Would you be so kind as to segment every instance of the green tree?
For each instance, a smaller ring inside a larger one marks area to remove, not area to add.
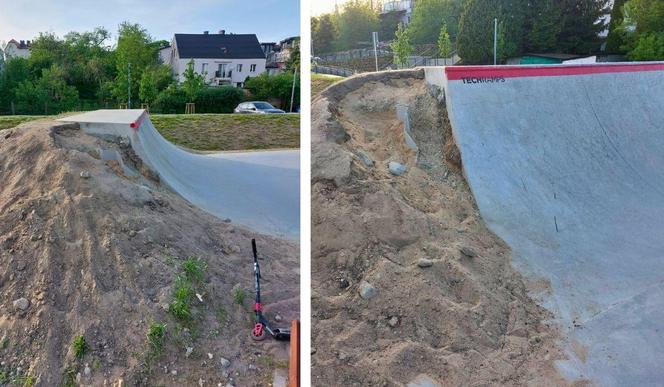
[[[285,65],[285,71],[293,72],[301,68],[300,61],[300,39],[298,38],[293,41],[293,48],[292,48],[288,59]]]
[[[344,5],[343,10],[337,17],[337,30],[339,31],[338,38],[335,44],[335,49],[342,50],[354,49],[368,44],[371,40],[371,33],[378,30],[379,26],[379,21],[378,14],[371,6],[369,0],[351,0]]]
[[[183,74],[184,80],[182,83],[182,88],[189,100],[189,102],[193,102],[196,97],[200,91],[206,87],[205,78],[207,74],[201,74],[197,73],[194,69],[194,61],[192,58],[188,63],[186,69]]]
[[[128,22],[123,22],[120,26],[118,34],[118,42],[116,50],[116,54],[117,58],[116,63],[117,74],[115,78],[113,94],[119,102],[126,101],[128,96],[128,85],[131,90],[132,100],[136,100],[139,96],[140,82],[143,71],[148,67],[158,63],[158,55],[157,48],[151,44],[152,40],[147,31],[138,24],[132,24]],[[131,83],[129,86],[129,72],[131,72]]]
[[[154,65],[147,68],[143,73],[140,81],[139,94],[141,101],[148,103],[153,103],[156,99],[159,93],[167,88],[171,84],[174,82],[173,75],[171,69],[168,65]]]
[[[500,16],[493,0],[469,0],[461,16],[457,44],[457,51],[465,63],[478,64],[485,64],[492,63],[493,53],[493,36],[494,18]]]
[[[438,53],[441,58],[447,58],[451,55],[453,51],[453,47],[447,29],[447,25],[443,23],[442,28],[441,26],[440,32],[437,43]]]
[[[623,11],[623,7],[627,0],[614,0],[611,13],[611,19],[609,25],[609,32],[606,43],[606,51],[614,53],[622,52],[622,47],[624,44],[623,35],[620,26],[622,25],[624,18]]]
[[[251,98],[259,100],[273,101],[283,109],[288,110],[289,107],[293,82],[293,73],[284,72],[275,76],[271,76],[264,74],[248,79],[245,83],[245,89],[249,90],[251,94]],[[295,96],[294,107],[299,106],[300,84],[300,77],[298,76],[295,83]]]
[[[412,47],[410,41],[410,37],[409,30],[400,23],[395,34],[396,38],[391,45],[394,55],[394,61],[400,68],[408,64],[408,59],[412,51]]]
[[[335,42],[338,38],[338,33],[331,14],[324,14],[319,17],[312,20],[312,33],[313,46],[315,55],[332,52],[334,47]]]
[[[610,13],[609,0],[561,0],[560,4],[562,13],[561,32],[558,40],[557,49],[562,52],[584,55],[595,53],[600,50],[603,40],[599,34],[607,28],[606,16]]]
[[[455,41],[458,32],[457,28],[463,6],[463,0],[418,0],[415,5],[409,26],[413,42],[419,44],[431,44],[436,42],[443,24],[447,25],[451,41]]]
[[[529,52],[542,53],[559,51],[557,46],[562,27],[562,11],[559,0],[541,0],[531,3],[531,8],[529,12],[529,23],[526,29],[527,33],[524,51]]]
[[[646,33],[640,36],[634,48],[627,55],[630,60],[641,61],[649,61],[664,60],[664,32],[655,32],[651,33]]]

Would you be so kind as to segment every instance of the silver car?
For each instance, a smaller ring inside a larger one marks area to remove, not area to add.
[[[286,112],[276,108],[267,102],[261,101],[251,101],[249,102],[244,102],[239,104],[234,110],[235,113],[256,114],[283,114]]]

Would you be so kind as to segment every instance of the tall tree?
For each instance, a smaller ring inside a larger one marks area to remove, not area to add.
[[[418,0],[412,13],[409,28],[411,31],[413,42],[419,44],[431,44],[436,42],[443,24],[447,25],[451,41],[456,41],[460,17],[463,7],[464,0]]]
[[[492,63],[493,51],[493,36],[494,18],[500,16],[494,0],[469,0],[461,16],[457,44],[458,53],[465,63],[482,64]]]
[[[315,55],[333,52],[334,43],[337,39],[338,34],[331,14],[325,14],[313,19],[318,21],[316,22],[312,22],[312,36],[314,51]]]
[[[197,73],[194,69],[194,60],[192,59],[188,62],[186,70],[183,72],[184,80],[182,83],[182,88],[186,94],[189,100],[189,102],[193,102],[200,91],[206,87],[205,78],[205,74],[201,74]]]
[[[140,85],[140,80],[143,72],[147,67],[158,63],[158,53],[156,47],[151,45],[152,39],[146,30],[142,28],[139,24],[132,24],[128,22],[123,22],[120,26],[118,34],[118,42],[116,50],[117,59],[116,63],[117,73],[114,84],[114,95],[118,101],[122,102],[127,101],[128,91],[130,88],[133,102],[138,102]],[[130,76],[131,82],[128,81]]]
[[[395,33],[399,25],[402,21],[402,12],[392,11],[380,15],[379,39],[385,42],[393,40],[395,37]]]
[[[370,1],[366,0],[351,0],[344,5],[343,10],[337,17],[337,27],[339,32],[337,42],[335,45],[337,50],[346,50],[360,47],[368,44],[371,40],[371,33],[378,30],[379,26],[379,20],[377,11],[372,8]]]
[[[623,6],[624,14],[624,19],[622,24],[619,28],[624,42],[622,49],[627,52],[627,57],[632,60],[660,60],[664,59],[664,1],[658,0],[630,0]]]
[[[400,68],[408,64],[408,59],[412,51],[412,47],[410,42],[410,38],[408,29],[404,28],[404,24],[400,23],[395,34],[396,38],[391,45],[394,55],[394,61]]]
[[[555,52],[560,51],[557,47],[559,37],[562,27],[561,25],[562,11],[559,0],[541,0],[531,3],[529,14],[528,23],[526,29],[527,32],[524,51],[529,52],[540,53]]]
[[[627,0],[614,0],[611,13],[611,19],[609,25],[609,33],[607,38],[606,51],[613,53],[623,52],[621,47],[624,45],[622,32],[620,28],[623,22],[624,17],[623,12],[623,7]]]
[[[437,43],[438,53],[441,58],[448,58],[453,51],[453,47],[447,29],[447,25],[443,23],[440,32]]]
[[[558,41],[557,49],[562,52],[585,55],[594,53],[600,50],[603,40],[600,36],[601,32],[606,30],[607,24],[606,20],[610,10],[609,4],[610,0],[561,0],[560,3],[562,8],[561,31]]]

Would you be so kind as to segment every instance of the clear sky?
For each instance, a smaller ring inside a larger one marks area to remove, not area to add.
[[[335,4],[338,4],[340,6],[344,4],[347,0],[311,0],[311,11],[313,16],[317,16],[324,13],[328,13],[333,12],[335,8]]]
[[[123,20],[141,24],[154,38],[170,40],[174,33],[201,33],[206,30],[215,33],[222,29],[229,33],[256,33],[260,41],[278,41],[286,37],[300,35],[300,11],[299,0],[152,0],[0,0],[0,42],[12,39],[21,40],[31,40],[41,32],[52,32],[61,37],[69,31],[90,31],[99,26],[103,26],[112,33],[112,38],[116,40],[118,26]]]

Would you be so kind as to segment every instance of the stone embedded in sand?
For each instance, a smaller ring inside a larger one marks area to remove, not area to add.
[[[367,154],[367,153],[360,149],[358,149],[356,153],[359,159],[361,160],[364,165],[370,168],[374,166],[374,162]]]
[[[399,322],[399,318],[396,316],[392,316],[388,321],[388,325],[393,328],[397,326]]]
[[[221,366],[224,368],[228,368],[230,366],[231,362],[229,360],[222,357],[220,359]]]
[[[462,254],[470,258],[476,257],[477,256],[477,252],[471,248],[466,246],[465,246],[460,249],[460,250]]]
[[[187,346],[186,351],[185,357],[187,358],[191,355],[193,351],[193,347],[188,347]]]
[[[91,175],[89,171],[83,171],[80,173],[80,177],[84,179],[88,179],[92,176]]]
[[[26,298],[20,298],[12,302],[15,309],[24,310],[25,310],[29,307],[30,303]]]
[[[429,259],[423,258],[422,258],[418,260],[417,265],[418,267],[423,268],[427,268],[433,266],[433,261]]]
[[[137,234],[135,230],[130,230],[128,233],[129,236],[132,237],[136,236],[136,234]]]
[[[377,290],[373,285],[363,280],[360,284],[359,290],[360,296],[364,299],[370,299],[376,296],[378,291]]]
[[[407,167],[399,162],[391,161],[388,164],[388,166],[389,172],[393,174],[393,175],[400,176],[407,172]]]
[[[7,131],[4,136],[5,139],[7,139],[11,137],[13,133],[11,131]]]

